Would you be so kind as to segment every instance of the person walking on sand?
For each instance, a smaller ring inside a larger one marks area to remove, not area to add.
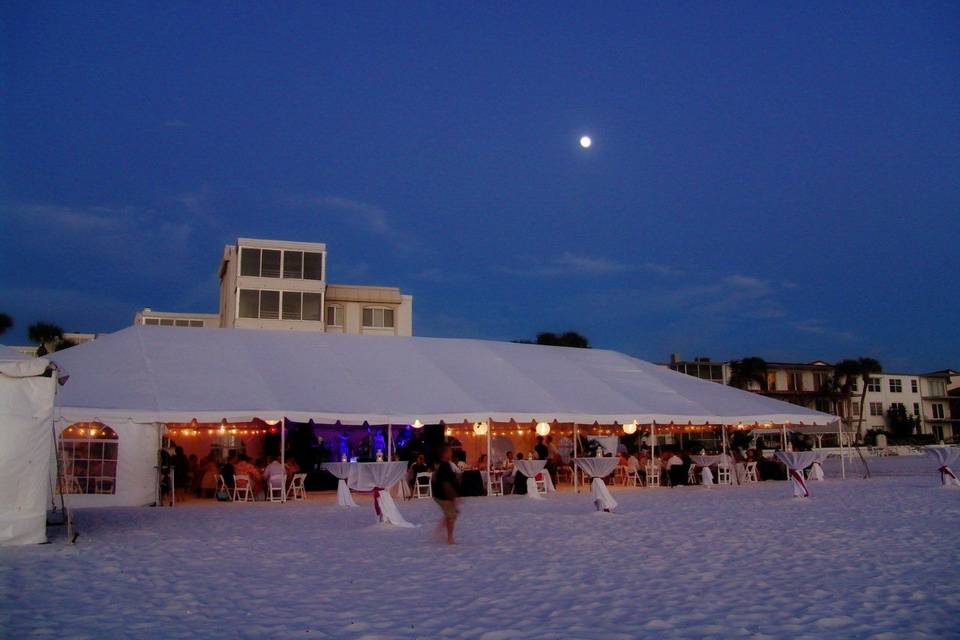
[[[432,478],[432,496],[442,510],[442,517],[436,529],[436,535],[440,537],[445,526],[448,544],[454,544],[454,530],[458,512],[459,480],[452,463],[452,449],[445,444],[439,452],[439,462]]]

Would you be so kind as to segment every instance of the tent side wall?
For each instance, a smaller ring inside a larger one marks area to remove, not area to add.
[[[90,416],[85,422],[100,422],[117,432],[117,467],[114,493],[92,494],[67,493],[65,499],[68,508],[110,507],[121,506],[149,506],[156,502],[158,453],[159,447],[159,426],[155,423],[138,423],[130,421],[116,421],[100,420],[95,416]],[[73,422],[60,419],[57,423],[57,432],[58,438],[62,437],[63,431]]]
[[[46,542],[46,518],[50,495],[50,462],[52,447],[52,431],[53,409],[56,381],[51,377],[14,378],[0,375],[0,545],[20,545]]]

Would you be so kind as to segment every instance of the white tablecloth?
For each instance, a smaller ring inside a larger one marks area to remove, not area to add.
[[[818,460],[822,453],[817,451],[789,452],[778,451],[775,455],[781,462],[787,466],[788,473],[793,483],[794,497],[808,498],[810,494],[803,476],[803,470]]]
[[[725,454],[712,454],[710,455],[697,455],[691,456],[691,460],[701,469],[702,484],[708,488],[712,487],[714,478],[711,467],[712,464],[728,463],[732,460]]]
[[[514,465],[515,469],[527,477],[527,496],[536,499],[543,499],[537,490],[535,476],[539,473],[543,472],[545,477],[550,476],[545,471],[546,460],[515,460]]]
[[[338,479],[337,497],[338,505],[346,507],[358,507],[352,497],[346,481],[349,476],[350,468],[352,463],[337,462],[323,463],[320,467],[329,472]]]
[[[391,496],[389,490],[397,483],[405,479],[407,468],[407,462],[392,462],[352,463],[349,471],[348,484],[351,490],[362,491],[371,491],[374,495],[374,507],[380,520],[385,523],[406,527],[415,526],[403,518]]]
[[[591,485],[591,495],[598,510],[613,511],[618,505],[610,493],[603,479],[613,473],[619,463],[619,458],[596,457],[574,458],[575,464],[581,468],[584,472],[592,478]]]
[[[960,487],[960,482],[951,467],[960,461],[960,447],[931,447],[925,448],[926,455],[935,461],[941,476],[941,481],[943,486],[956,486]]]

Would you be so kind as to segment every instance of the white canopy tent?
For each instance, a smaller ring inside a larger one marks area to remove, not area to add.
[[[52,426],[56,378],[42,376],[50,364],[46,359],[29,357],[8,347],[0,347],[0,546],[46,542],[46,519],[50,493],[52,446],[53,435]]]
[[[154,500],[154,483],[142,470],[154,475],[160,424],[168,422],[245,422],[255,418],[354,424],[456,423],[492,420],[526,422],[538,420],[580,423],[746,423],[829,423],[835,417],[751,393],[701,380],[614,351],[541,346],[479,340],[366,336],[313,332],[215,329],[135,326],[55,354],[54,359],[72,374],[70,383],[58,397],[57,420],[60,431],[72,422],[100,421],[117,431],[120,441],[116,497],[110,504],[146,504]],[[100,496],[86,496],[105,505]]]

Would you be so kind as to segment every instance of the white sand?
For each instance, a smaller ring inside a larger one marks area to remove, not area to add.
[[[429,535],[439,512],[430,500],[401,503],[405,517],[424,526],[410,531],[374,524],[369,499],[359,497],[359,509],[344,510],[329,497],[304,503],[239,505],[203,503],[172,509],[108,509],[77,512],[81,536],[76,546],[62,544],[0,549],[0,637],[300,638],[731,638],[935,638],[960,637],[960,491],[942,490],[924,460],[876,461],[881,478],[812,483],[813,499],[792,500],[787,482],[769,482],[741,488],[614,489],[620,513],[611,515],[593,513],[589,496],[566,493],[541,501],[518,497],[466,499],[454,548],[432,542]]]

